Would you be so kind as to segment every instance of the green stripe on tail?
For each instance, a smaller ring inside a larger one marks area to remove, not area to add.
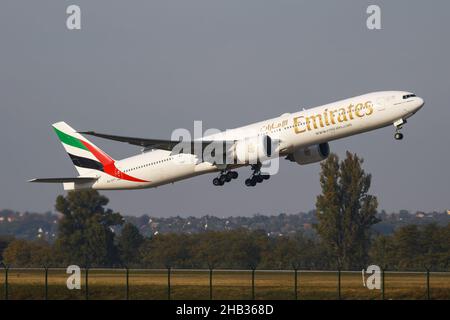
[[[84,150],[88,150],[79,139],[73,137],[55,128],[54,129],[54,130],[59,138],[61,142],[62,142],[73,147],[79,148]]]

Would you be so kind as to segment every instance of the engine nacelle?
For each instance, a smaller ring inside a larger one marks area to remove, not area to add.
[[[246,163],[255,164],[262,161],[266,160],[271,157],[272,153],[272,141],[270,137],[265,135],[261,135],[261,136],[246,138],[245,139],[236,141],[233,147],[232,154],[233,152],[233,158],[239,163]]]
[[[285,158],[293,162],[295,162],[301,165],[304,165],[317,162],[324,160],[329,156],[330,152],[330,148],[328,143],[324,143],[320,144],[314,145],[304,148],[297,149],[292,153]]]

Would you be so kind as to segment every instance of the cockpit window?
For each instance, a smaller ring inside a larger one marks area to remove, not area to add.
[[[407,94],[409,95],[405,95],[404,94],[403,99],[408,99],[412,97],[416,97],[416,95],[414,94]]]

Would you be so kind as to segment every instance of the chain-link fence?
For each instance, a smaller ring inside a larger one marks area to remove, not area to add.
[[[450,272],[397,272],[380,270],[379,288],[369,289],[367,283],[367,275],[361,272],[349,271],[274,270],[236,270],[204,269],[198,270],[176,269],[116,269],[80,268],[80,289],[68,289],[67,281],[70,276],[64,268],[5,268],[0,268],[0,299],[18,300],[23,299],[77,299],[113,300],[122,299],[212,299],[219,300],[262,299],[304,300],[313,299],[362,299],[366,300],[383,299],[450,299]]]

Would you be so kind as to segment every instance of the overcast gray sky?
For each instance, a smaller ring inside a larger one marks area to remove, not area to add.
[[[169,138],[173,129],[182,127],[193,130],[193,120],[204,120],[204,128],[232,128],[297,110],[299,106],[315,106],[364,93],[379,90],[411,90],[426,100],[426,106],[412,118],[404,128],[405,140],[400,142],[393,140],[393,126],[331,143],[331,149],[342,157],[347,149],[365,158],[364,169],[373,174],[372,193],[378,196],[381,209],[441,210],[449,208],[450,156],[448,125],[450,118],[450,63],[450,1],[423,1],[265,1],[259,0],[99,1],[42,1],[4,0],[0,6],[0,147],[1,153],[0,208],[37,211],[53,210],[55,197],[64,192],[59,185],[27,184],[26,180],[36,177],[74,176],[76,172],[50,127],[52,123],[63,119],[77,129],[154,138]],[[254,188],[245,187],[242,180],[250,174],[248,167],[240,170],[240,179],[219,188],[212,185],[213,175],[206,175],[155,189],[105,192],[112,208],[128,215],[149,214],[159,216],[275,214],[281,212],[294,213],[314,208],[316,196],[319,192],[319,164],[301,166],[282,160],[280,174]],[[120,143],[96,139],[96,144],[117,159],[139,152],[138,148]],[[382,11],[382,31],[369,31],[366,27],[366,9],[369,4],[379,4]],[[66,7],[71,4],[80,5],[82,13],[82,31],[66,30]]]

